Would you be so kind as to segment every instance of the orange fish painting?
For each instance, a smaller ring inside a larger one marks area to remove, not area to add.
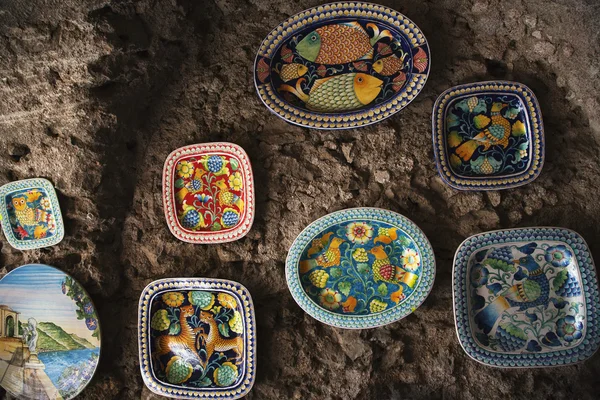
[[[368,60],[373,58],[373,45],[383,38],[392,38],[391,33],[387,30],[380,31],[376,25],[371,23],[367,24],[367,28],[373,30],[374,36],[370,37],[365,29],[358,22],[354,21],[345,23],[326,25],[316,29],[308,34],[297,44],[296,49],[297,53],[306,60],[322,64],[341,64],[351,62],[358,60]]]

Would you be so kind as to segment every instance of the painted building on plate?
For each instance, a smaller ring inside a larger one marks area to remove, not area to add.
[[[20,313],[13,310],[7,305],[0,305],[0,337],[19,337],[18,331],[19,315]]]

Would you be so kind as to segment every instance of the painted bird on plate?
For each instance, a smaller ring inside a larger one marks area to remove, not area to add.
[[[18,197],[14,197],[12,200],[12,204],[14,208],[16,218],[19,224],[25,227],[33,226],[37,226],[35,234],[36,237],[43,237],[45,233],[44,228],[38,225],[43,222],[46,221],[49,214],[44,210],[31,207],[28,203],[31,203],[37,200],[42,196],[41,192],[33,190],[25,193]]]
[[[321,112],[335,112],[355,110],[364,106],[370,103],[378,96],[382,89],[383,81],[373,76],[363,73],[348,73],[340,75],[317,79],[312,86],[308,94],[303,93],[301,85],[306,78],[300,78],[296,83],[295,88],[285,84],[280,85],[279,90],[288,91],[296,96],[305,103],[308,109]]]
[[[217,198],[220,206],[228,206],[233,205],[237,206],[241,213],[244,209],[244,202],[239,196],[235,194],[230,191],[227,185],[223,180],[216,181],[216,186],[220,189],[217,195]]]
[[[376,243],[381,242],[385,244],[390,244],[390,243],[398,238],[397,232],[399,228],[392,227],[390,228],[379,228],[378,231],[378,236],[376,237],[375,238],[373,242]]]
[[[466,161],[470,160],[475,150],[481,146],[484,146],[484,151],[488,150],[493,145],[499,145],[506,149],[508,142],[512,130],[510,122],[500,112],[509,105],[497,102],[492,104],[491,111],[491,118],[481,114],[474,117],[473,120],[474,124],[477,129],[485,129],[479,133],[472,139],[465,142],[456,148],[456,154],[461,158]]]
[[[300,268],[300,272],[303,274],[318,266],[326,268],[339,265],[341,257],[341,253],[339,248],[341,244],[345,242],[343,239],[336,237],[331,240],[331,241],[327,247],[325,248],[313,259],[304,260],[299,263]]]
[[[333,232],[329,232],[322,236],[323,237],[313,239],[312,244],[307,253],[309,257],[323,250],[328,243],[330,239],[330,238],[333,234]]]
[[[193,178],[186,186],[189,192],[194,193],[200,192],[203,188],[202,177],[205,173],[205,170],[201,168],[196,168],[194,172]]]
[[[375,282],[382,281],[394,284],[405,283],[409,288],[413,288],[418,279],[417,275],[398,266],[394,266],[391,262],[382,245],[373,247],[369,252],[374,255],[376,259],[371,265]]]
[[[296,51],[300,56],[309,61],[321,64],[342,64],[364,59],[369,60],[373,58],[373,46],[380,40],[384,38],[392,38],[391,33],[387,30],[380,31],[378,27],[372,23],[367,24],[366,27],[372,29],[374,33],[372,39],[363,27],[356,21],[337,24],[332,24],[323,26],[312,31],[299,42],[296,47]]]
[[[479,328],[487,334],[491,331],[498,320],[505,311],[513,307],[519,307],[520,311],[541,305],[547,306],[549,299],[549,282],[541,267],[530,253],[516,260],[513,260],[514,263],[525,268],[528,272],[528,276],[523,280],[515,284],[503,292],[492,302],[475,315],[474,319]],[[496,252],[503,252],[507,248],[500,248],[492,252],[488,258],[494,259]]]

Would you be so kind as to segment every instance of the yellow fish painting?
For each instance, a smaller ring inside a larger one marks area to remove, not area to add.
[[[285,82],[298,78],[306,74],[308,70],[306,66],[297,63],[287,64],[282,66],[280,70],[275,71],[280,75],[281,79]]]
[[[382,58],[378,60],[373,63],[373,70],[382,75],[386,76],[390,76],[401,70],[403,66],[406,55],[407,54],[403,54],[402,57],[399,57],[394,54],[388,57]]]
[[[349,73],[315,80],[308,95],[302,91],[301,84],[306,78],[302,78],[297,81],[295,88],[284,84],[280,86],[280,90],[287,91],[293,94],[305,103],[308,109],[321,112],[337,112],[353,110],[360,108],[370,103],[378,96],[382,89],[383,81],[373,76],[363,73]]]
[[[327,25],[320,27],[306,35],[296,46],[296,51],[300,56],[309,61],[324,64],[341,64],[363,59],[373,59],[373,45],[384,37],[392,38],[392,34],[387,30],[380,31],[378,27],[372,23],[367,24],[367,28],[373,29],[374,35],[371,39],[368,34],[357,21]]]

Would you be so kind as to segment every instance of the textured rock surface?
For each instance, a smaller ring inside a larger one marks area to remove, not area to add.
[[[466,357],[456,338],[452,313],[451,264],[455,249],[466,236],[486,230],[519,226],[551,225],[576,229],[589,243],[596,260],[600,260],[600,177],[599,173],[600,103],[600,10],[595,0],[523,1],[381,1],[414,19],[430,40],[433,62],[430,80],[415,102],[391,119],[371,127],[340,132],[322,132],[290,126],[268,112],[253,91],[252,67],[256,50],[267,33],[287,16],[319,3],[315,1],[223,0],[108,1],[96,0],[5,0],[0,3],[0,183],[38,175],[55,182],[66,221],[66,238],[59,246],[20,253],[1,240],[1,273],[25,263],[40,262],[57,266],[74,276],[88,289],[98,306],[102,322],[104,346],[98,373],[80,399],[155,399],[143,384],[138,370],[136,308],[141,289],[153,279],[180,276],[220,277],[240,281],[253,292],[259,327],[259,371],[250,399],[356,399],[595,398],[600,388],[600,355],[576,366],[551,369],[505,370],[484,367]],[[284,280],[284,258],[295,236],[313,219],[340,208],[369,205],[398,211],[415,221],[430,238],[437,256],[437,279],[431,296],[412,316],[386,327],[358,332],[338,330],[318,323],[303,313],[291,298]],[[451,85],[495,78],[519,80],[532,88],[541,103],[547,134],[547,161],[541,176],[534,183],[519,189],[488,193],[460,193],[442,184],[433,161],[430,120],[435,97]],[[164,220],[161,198],[161,169],[168,152],[186,144],[219,140],[237,142],[249,152],[257,181],[257,215],[253,229],[244,240],[219,246],[194,246],[179,242],[170,234]]]

